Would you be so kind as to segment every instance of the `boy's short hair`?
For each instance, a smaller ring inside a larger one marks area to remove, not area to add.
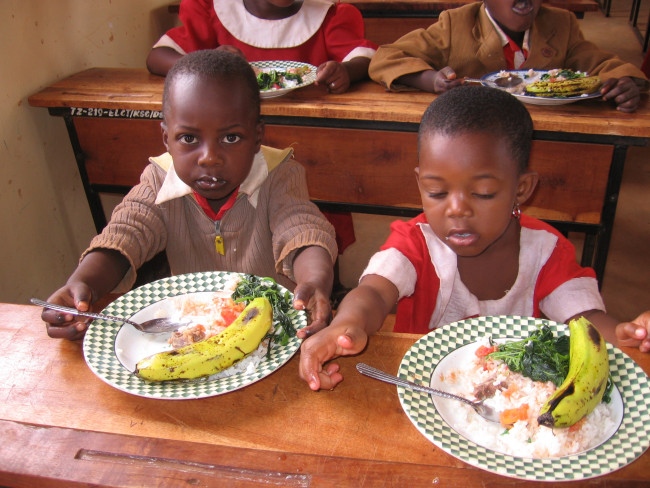
[[[168,103],[170,88],[176,79],[184,75],[198,76],[207,79],[212,79],[228,86],[241,85],[247,88],[250,93],[251,107],[258,119],[260,115],[260,99],[259,88],[255,74],[252,68],[244,58],[228,51],[211,49],[191,52],[180,58],[172,67],[166,76],[163,95],[163,117]]]
[[[421,120],[418,137],[418,155],[424,137],[437,133],[448,135],[456,135],[469,132],[483,132],[506,139],[514,160],[518,163],[520,173],[527,171],[533,132],[533,123],[528,111],[519,100],[505,91],[478,85],[463,85],[445,92],[437,97],[428,107]]]

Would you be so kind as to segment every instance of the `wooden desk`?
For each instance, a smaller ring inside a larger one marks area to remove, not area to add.
[[[298,356],[268,377],[243,389],[219,396],[197,400],[176,401],[141,398],[116,390],[96,377],[85,364],[80,343],[47,338],[39,307],[0,303],[0,437],[0,485],[15,487],[50,487],[221,486],[353,487],[357,488],[392,487],[549,486],[543,483],[518,481],[476,469],[438,449],[417,431],[401,408],[395,387],[360,375],[353,369],[359,360],[394,373],[417,335],[382,333],[372,337],[366,351],[359,356],[339,359],[345,379],[334,391],[312,392],[298,377]],[[646,451],[641,457],[625,467],[604,477],[572,483],[571,487],[649,487],[650,451]],[[629,348],[626,352],[650,373],[650,356]]]
[[[421,205],[413,170],[417,163],[416,140],[421,115],[435,96],[424,92],[387,93],[375,82],[355,84],[350,91],[341,95],[328,95],[323,87],[310,86],[262,103],[262,113],[266,123],[265,143],[278,147],[294,146],[296,158],[306,167],[310,195],[324,209],[341,208],[348,211],[407,216],[418,214]],[[550,107],[528,106],[535,128],[531,167],[540,173],[540,185],[524,209],[530,215],[547,220],[565,232],[584,232],[586,237],[581,264],[594,266],[600,281],[603,277],[627,148],[632,145],[645,145],[650,134],[650,103],[645,95],[636,114],[624,114],[599,100]],[[151,75],[144,69],[92,68],[60,81],[28,98],[32,106],[47,107],[51,115],[60,116],[65,121],[96,227],[99,232],[106,222],[99,196],[100,192],[124,193],[137,182],[149,156],[164,153],[160,130],[163,78]]]
[[[459,7],[477,0],[341,0],[342,2],[351,4],[359,9],[364,19],[365,31],[366,38],[380,45],[390,43],[407,33],[420,28],[426,28],[437,21],[439,14],[445,10]],[[583,18],[585,12],[599,10],[599,3],[595,0],[544,0],[545,4],[573,11],[577,18]],[[180,3],[174,3],[168,7],[168,11],[175,14],[179,12]]]

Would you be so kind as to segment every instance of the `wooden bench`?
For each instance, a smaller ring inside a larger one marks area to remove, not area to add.
[[[277,147],[294,146],[296,159],[305,166],[310,195],[322,208],[403,216],[417,215],[421,206],[413,169],[417,165],[416,138],[421,115],[435,96],[423,92],[387,93],[377,83],[365,82],[353,86],[349,92],[339,95],[328,94],[323,87],[310,86],[262,103],[262,114],[266,123],[265,143]],[[595,267],[599,280],[603,277],[627,147],[631,145],[645,145],[650,133],[650,105],[645,95],[636,114],[624,114],[597,100],[552,107],[528,106],[536,128],[530,167],[540,173],[540,184],[523,211],[548,221],[564,232],[581,232],[586,236],[581,260],[583,264]],[[106,221],[99,198],[100,192],[123,193],[137,182],[149,156],[164,152],[160,130],[163,78],[152,75],[143,69],[94,68],[60,81],[29,98],[30,105],[49,108],[51,114],[64,117],[97,229],[101,230]]]

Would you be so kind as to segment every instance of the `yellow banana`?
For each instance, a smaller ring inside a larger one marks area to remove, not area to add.
[[[251,301],[236,320],[221,333],[206,340],[185,346],[176,350],[158,353],[143,359],[137,363],[135,374],[144,379],[151,381],[160,381],[184,379],[193,379],[215,374],[231,366],[255,350],[270,328],[272,323],[272,306],[266,298],[260,297]]]
[[[526,86],[526,94],[543,97],[563,97],[576,96],[584,94],[588,94],[596,92],[602,84],[598,76],[591,76],[553,82],[543,81],[537,81]]]
[[[584,316],[576,320],[571,320],[569,324],[570,334],[570,348],[569,370],[566,378],[544,405],[537,420],[539,424],[551,427],[568,427],[576,423],[593,410],[600,402],[606,389],[609,375],[609,363],[607,347],[603,338],[596,328]]]

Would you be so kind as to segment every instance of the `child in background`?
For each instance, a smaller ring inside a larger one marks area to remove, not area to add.
[[[294,307],[310,309],[312,322],[302,336],[327,325],[331,312],[329,299],[333,277],[333,265],[337,252],[333,228],[309,199],[303,167],[291,158],[292,150],[279,150],[261,146],[264,130],[260,115],[260,96],[255,74],[250,66],[241,56],[224,51],[196,51],[179,60],[164,81],[162,136],[168,152],[151,160],[139,182],[115,209],[107,226],[93,240],[65,285],[50,297],[49,301],[87,311],[93,303],[112,290],[127,291],[135,282],[135,270],[157,253],[165,250],[173,274],[215,270],[239,272],[272,277],[295,292]],[[78,339],[84,335],[87,325],[72,316],[45,309],[42,315],[50,337]]]
[[[601,50],[593,43],[585,40],[574,14],[567,10],[542,5],[542,0],[486,0],[442,12],[437,22],[426,29],[419,29],[407,34],[393,43],[379,47],[369,67],[370,78],[393,90],[413,87],[427,92],[440,93],[463,84],[465,77],[476,78],[501,70],[528,69],[548,70],[557,68],[577,70],[599,76],[603,82],[601,89],[604,100],[612,100],[620,111],[631,112],[638,107],[640,87],[647,88],[647,79],[637,67]]]
[[[345,297],[330,326],[304,341],[301,347],[300,374],[312,389],[331,388],[343,379],[336,364],[324,364],[334,357],[360,353],[365,346],[369,335],[379,330],[394,305],[398,301],[395,331],[424,334],[442,325],[475,316],[512,315],[545,317],[562,323],[584,314],[601,332],[607,341],[626,346],[637,346],[644,352],[650,351],[650,312],[645,312],[632,323],[620,323],[606,314],[593,269],[578,266],[573,245],[551,226],[521,213],[519,207],[531,196],[539,177],[527,169],[533,128],[529,112],[516,98],[500,90],[467,84],[444,93],[435,99],[424,114],[420,127],[418,143],[419,166],[416,171],[424,213],[408,222],[394,222],[388,240],[371,259],[356,288]]]
[[[165,75],[176,60],[187,53],[201,49],[223,49],[241,53],[248,61],[281,60],[306,62],[318,67],[316,83],[324,85],[333,93],[344,93],[351,83],[367,78],[370,59],[378,46],[364,38],[364,25],[360,12],[353,5],[334,3],[330,0],[182,0],[180,7],[180,19],[183,25],[169,30],[154,46],[147,59],[147,67],[154,74]]]

